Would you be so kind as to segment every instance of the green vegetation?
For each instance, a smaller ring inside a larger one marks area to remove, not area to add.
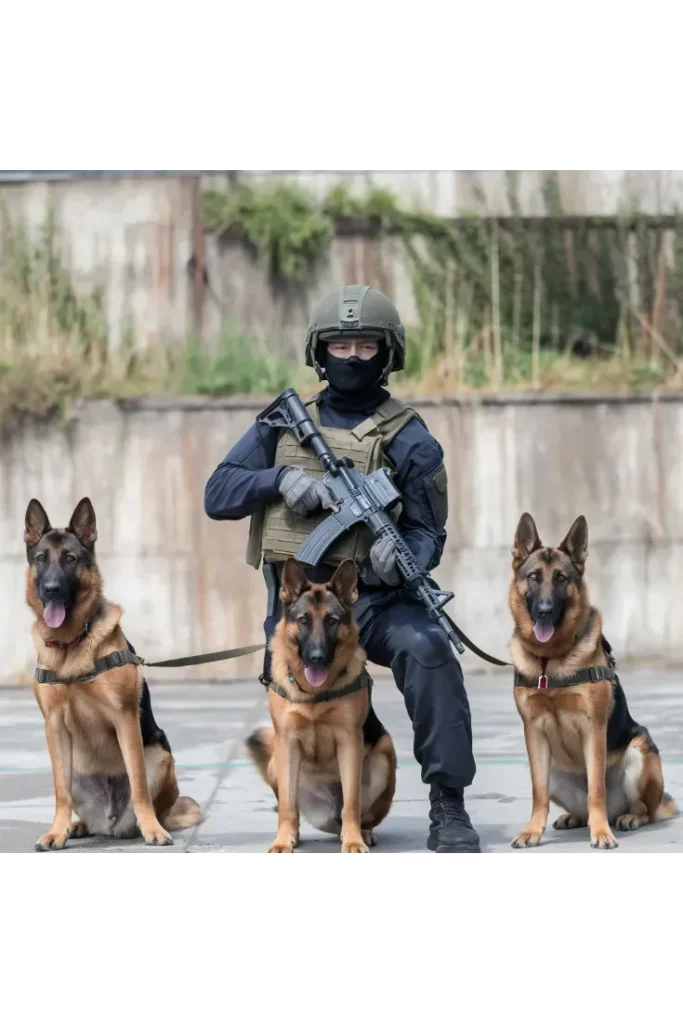
[[[533,219],[521,217],[516,172],[508,172],[508,196],[511,218],[468,217],[456,222],[403,206],[388,189],[371,188],[360,198],[342,185],[335,186],[319,204],[292,185],[236,186],[224,193],[208,193],[205,198],[207,223],[219,227],[214,211],[221,202],[232,209],[238,197],[244,211],[261,210],[270,203],[270,223],[297,274],[288,276],[282,260],[265,259],[266,268],[284,284],[301,281],[304,264],[309,272],[323,259],[336,230],[351,221],[354,229],[399,244],[411,275],[419,322],[412,330],[403,387],[448,390],[514,387],[550,388],[617,387],[636,389],[680,385],[683,381],[683,219],[667,226],[629,210],[616,219],[563,218],[557,174],[549,171],[542,191],[546,216]],[[233,217],[229,226],[252,239],[249,213]],[[301,239],[299,258],[293,254]]]
[[[455,223],[402,205],[388,189],[369,189],[362,198],[337,185],[320,201],[292,184],[237,185],[203,194],[205,224],[226,244],[246,244],[268,272],[274,288],[288,290],[300,300],[337,234],[364,233],[377,239],[378,265],[389,250],[404,261],[410,273],[417,316],[409,319],[407,369],[396,376],[394,388],[405,393],[448,393],[509,389],[606,390],[680,387],[683,382],[683,220],[653,221],[631,210],[621,218],[599,221],[562,218],[557,181],[549,174],[544,193],[547,217],[532,221],[519,216],[515,172],[509,172],[508,189],[512,217],[502,219],[464,218]],[[2,213],[0,228],[0,428],[7,428],[26,415],[36,419],[67,418],[74,402],[81,398],[123,398],[149,394],[273,394],[292,384],[308,391],[316,384],[312,372],[282,359],[280,346],[249,338],[238,323],[226,321],[215,339],[166,340],[150,352],[138,347],[130,329],[116,347],[108,339],[103,291],[85,292],[75,284],[51,217],[35,238]]]

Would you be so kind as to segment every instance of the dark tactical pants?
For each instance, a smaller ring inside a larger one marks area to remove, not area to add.
[[[361,595],[354,609],[360,632],[360,640],[370,662],[390,669],[404,700],[414,731],[414,755],[421,767],[423,783],[435,783],[455,788],[464,788],[472,783],[476,769],[472,748],[471,713],[460,664],[449,642],[430,618],[421,604],[386,590],[370,592],[361,588]],[[267,638],[271,637],[282,612],[279,596],[279,580],[270,582],[264,569],[269,589],[268,613],[264,626]],[[267,651],[264,666],[264,679],[269,680],[270,656]]]

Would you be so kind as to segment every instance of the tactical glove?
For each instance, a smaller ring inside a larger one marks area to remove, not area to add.
[[[399,586],[401,582],[401,576],[396,566],[396,550],[392,538],[386,534],[375,541],[370,551],[370,559],[373,571],[380,580],[387,585],[393,587]]]
[[[304,517],[320,508],[327,509],[336,509],[332,496],[325,485],[298,468],[290,467],[281,474],[277,486],[287,506],[296,514]]]

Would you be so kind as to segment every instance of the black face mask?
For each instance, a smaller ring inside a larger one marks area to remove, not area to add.
[[[327,352],[324,367],[326,376],[333,391],[344,396],[356,396],[360,394],[366,394],[382,387],[382,375],[386,361],[386,354],[381,348],[378,353],[369,360],[364,360],[354,356],[344,359],[337,358]]]

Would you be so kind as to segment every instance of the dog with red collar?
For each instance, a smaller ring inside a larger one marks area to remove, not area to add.
[[[591,847],[610,850],[618,845],[610,827],[625,831],[672,817],[679,810],[671,797],[665,792],[660,754],[647,729],[631,718],[609,643],[603,638],[601,613],[591,603],[585,579],[585,564],[588,552],[588,528],[584,516],[579,516],[557,548],[543,545],[532,517],[526,512],[519,521],[512,550],[512,578],[509,590],[509,606],[516,626],[509,647],[515,671],[514,699],[523,724],[531,774],[533,807],[530,821],[511,843],[516,848],[538,846],[546,826],[550,799],[565,811],[554,823],[555,830],[589,827]]]

